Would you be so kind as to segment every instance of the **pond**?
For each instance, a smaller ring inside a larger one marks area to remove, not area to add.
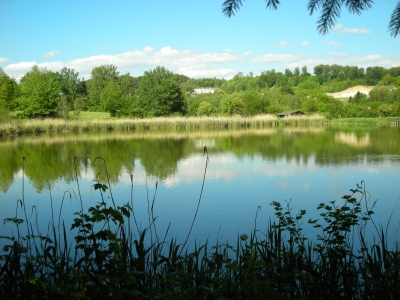
[[[101,194],[92,188],[96,181],[112,187],[103,193],[107,203],[112,203],[113,198],[117,205],[129,203],[133,206],[138,226],[146,229],[154,218],[155,229],[160,237],[175,238],[183,244],[198,208],[189,243],[224,242],[235,244],[239,234],[251,234],[255,227],[262,232],[266,230],[269,222],[276,220],[271,202],[278,201],[285,205],[289,200],[295,216],[302,208],[307,211],[303,224],[306,236],[316,237],[315,230],[306,222],[310,219],[321,219],[317,206],[334,200],[341,204],[344,200],[340,198],[363,181],[369,197],[369,206],[378,199],[374,217],[375,224],[382,224],[384,231],[389,220],[388,241],[392,244],[399,240],[400,208],[396,206],[400,196],[400,128],[385,128],[381,127],[365,128],[332,127],[293,128],[230,131],[190,132],[138,132],[91,134],[61,134],[50,136],[24,136],[0,140],[0,219],[17,216],[26,219],[19,199],[24,201],[28,220],[43,233],[52,219],[57,224],[65,222],[68,229],[74,218],[74,212],[80,211],[80,198],[85,211],[101,200]],[[16,230],[10,223],[0,225],[0,236],[9,235]]]

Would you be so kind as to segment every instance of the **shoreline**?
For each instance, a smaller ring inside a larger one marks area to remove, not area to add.
[[[171,117],[136,119],[97,119],[75,120],[49,119],[25,120],[15,120],[6,123],[0,124],[0,137],[15,136],[46,133],[50,134],[55,133],[79,133],[124,131],[139,131],[141,132],[162,130],[179,131],[208,130],[249,129],[278,128],[276,127],[310,127],[332,125],[346,126],[351,125],[361,125],[390,126],[393,121],[398,121],[400,118],[393,117],[385,118],[345,118],[328,120],[324,116],[318,115],[278,118],[273,115],[257,115],[246,117],[237,116],[227,117]]]

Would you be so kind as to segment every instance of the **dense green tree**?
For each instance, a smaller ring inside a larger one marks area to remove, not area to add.
[[[349,97],[349,98],[348,102],[353,103],[364,103],[366,101],[367,97],[365,94],[359,92],[359,91],[353,96],[355,97]]]
[[[127,98],[133,97],[139,86],[140,78],[141,77],[133,77],[128,73],[118,77],[118,82],[121,88],[123,95]]]
[[[15,81],[13,81],[0,67],[0,109],[12,110],[10,109],[12,109],[14,105],[13,101],[16,95],[15,94]]]
[[[320,88],[320,85],[317,78],[315,77],[309,76],[306,80],[298,84],[297,87],[299,89],[312,90],[316,90]]]
[[[378,84],[380,80],[382,80],[385,75],[386,75],[387,71],[386,69],[382,67],[375,66],[373,67],[368,67],[366,70],[365,79],[366,77],[366,84],[369,85],[376,85]]]
[[[293,76],[293,72],[289,69],[285,69],[285,76],[289,77]]]
[[[300,71],[299,67],[296,67],[293,74],[295,75],[293,76],[300,76]]]
[[[384,86],[377,86],[370,91],[369,96],[369,101],[374,102],[388,102],[389,100],[389,95],[391,88],[392,87]]]
[[[241,95],[241,98],[245,106],[247,114],[252,115],[261,114],[265,112],[265,106],[266,108],[268,102],[266,100],[261,94],[255,91],[247,91]]]
[[[172,72],[169,71],[163,67],[158,66],[154,70],[146,71],[140,82],[138,92],[139,102],[138,100],[139,106],[144,112],[146,116],[167,116],[173,114],[186,114],[186,101],[185,96],[175,79]]]
[[[70,110],[73,109],[73,110],[77,109],[74,115],[77,116],[77,112],[80,112],[80,108],[76,105],[76,98],[78,97],[79,83],[80,81],[78,77],[79,73],[74,71],[74,69],[69,69],[64,67],[58,74],[61,86],[61,93],[60,98],[57,105],[57,112],[60,117],[67,119],[70,117]]]
[[[274,86],[276,83],[278,75],[277,72],[276,73],[274,69],[266,71],[263,71],[259,77],[259,81],[261,82],[261,87],[266,87],[270,88]]]
[[[336,19],[340,17],[340,13],[343,5],[350,13],[359,15],[363,12],[371,8],[374,0],[309,0],[308,3],[307,8],[311,15],[317,10],[321,9],[321,14],[317,22],[317,31],[323,35],[327,34],[332,27],[336,24]],[[400,1],[399,1],[393,11],[389,23],[388,28],[391,36],[395,37],[400,34]],[[222,5],[222,12],[228,17],[234,16],[237,11],[238,11],[242,5],[242,0],[225,0]],[[265,0],[267,8],[273,9],[277,9],[280,2],[280,0]]]
[[[317,112],[318,108],[318,104],[316,99],[311,97],[303,100],[301,108],[303,112],[307,113],[308,114]]]
[[[303,65],[302,70],[301,76],[310,76],[311,75],[308,71],[306,66],[304,66]]]
[[[103,66],[93,68],[91,74],[91,78],[88,83],[89,106],[94,110],[101,110],[101,95],[104,89],[109,81],[117,81],[118,79],[119,72],[117,72],[117,67],[114,65],[101,65]]]
[[[393,77],[399,77],[400,75],[400,67],[394,67],[390,68],[387,72],[389,74]]]
[[[200,102],[197,108],[197,115],[202,116],[210,116],[215,113],[216,109],[211,103],[205,101],[201,101],[203,102]]]
[[[109,112],[112,118],[113,117],[122,115],[127,114],[127,109],[128,107],[126,99],[123,94],[121,87],[116,81],[111,80],[107,84],[103,90],[101,96],[101,105],[105,111]]]
[[[240,115],[244,116],[249,114],[248,113],[245,102],[243,100],[240,93],[236,92],[234,93],[229,95],[222,101],[221,106],[221,110],[222,114],[227,116],[236,115]]]
[[[78,90],[80,79],[79,81],[78,75],[79,77],[79,72],[74,72],[74,69],[69,69],[64,67],[59,73],[59,75],[61,86],[61,91],[62,93],[67,99],[72,106],[78,94]]]
[[[400,83],[396,77],[392,77],[390,74],[386,74],[382,79],[382,80],[378,82],[378,85],[383,86],[393,86],[398,84],[399,83]]]
[[[173,76],[175,80],[179,85],[191,79],[187,76],[179,74],[173,74]]]
[[[45,68],[41,68],[34,66],[27,74],[22,77],[20,82],[22,95],[21,98],[21,104],[23,111],[23,117],[48,117],[56,115],[57,108],[57,104],[61,94],[61,85],[58,74],[48,70]]]

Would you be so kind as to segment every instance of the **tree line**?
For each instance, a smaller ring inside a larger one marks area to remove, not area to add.
[[[274,114],[288,110],[301,110],[304,114],[321,113],[330,118],[347,117],[359,117],[400,116],[400,67],[385,68],[377,66],[364,69],[356,66],[343,66],[335,65],[315,65],[312,75],[306,66],[292,70],[287,69],[283,72],[278,72],[273,69],[263,72],[257,77],[251,72],[245,76],[241,71],[230,80],[211,78],[192,79],[184,75],[176,74],[160,66],[144,72],[143,76],[135,77],[128,73],[121,75],[115,65],[103,65],[92,69],[90,79],[79,78],[79,73],[67,68],[55,72],[35,66],[21,78],[19,84],[0,68],[0,111],[15,111],[20,118],[60,117],[65,119],[77,117],[82,110],[109,112],[112,117],[153,117],[177,115],[253,115],[269,113]],[[358,85],[374,86],[369,95],[358,93],[353,97],[342,99],[331,98],[327,93],[333,93]],[[209,93],[198,93],[199,88],[208,88]]]

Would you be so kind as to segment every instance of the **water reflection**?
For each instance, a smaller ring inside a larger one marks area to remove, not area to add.
[[[55,211],[59,210],[66,190],[74,196],[64,202],[63,217],[67,222],[72,222],[73,212],[79,210],[77,184],[78,179],[86,208],[96,203],[99,196],[92,191],[93,179],[107,183],[107,174],[112,185],[114,198],[122,204],[131,200],[131,177],[132,173],[134,207],[139,212],[139,220],[144,228],[148,222],[147,213],[148,202],[156,197],[155,210],[160,228],[167,228],[170,221],[173,235],[185,237],[196,207],[205,170],[204,145],[208,148],[210,157],[200,209],[193,236],[220,238],[236,236],[238,231],[248,233],[254,226],[254,218],[258,205],[262,208],[258,215],[258,228],[265,228],[273,214],[269,204],[273,201],[292,200],[293,210],[306,209],[314,218],[318,213],[315,208],[319,203],[338,200],[359,182],[364,179],[373,199],[380,199],[377,214],[378,221],[386,222],[400,195],[398,184],[400,177],[400,132],[398,128],[340,129],[328,128],[295,128],[256,130],[179,133],[160,132],[156,133],[120,133],[38,136],[31,136],[7,139],[0,141],[0,202],[3,208],[0,214],[1,219],[15,215],[16,203],[24,191],[29,207],[35,206],[38,211],[48,213],[50,195],[54,201]],[[393,230],[397,230],[400,218],[397,212],[393,219]],[[26,181],[25,190],[21,191],[22,177]],[[101,160],[94,162],[96,157],[102,157],[106,164]],[[41,220],[48,223],[44,215]]]
[[[135,173],[135,160],[139,160],[148,175],[165,181],[178,171],[178,162],[202,150],[205,145],[212,154],[223,153],[232,153],[236,159],[251,158],[258,156],[270,161],[275,162],[283,158],[288,162],[293,161],[297,164],[307,164],[310,158],[314,157],[316,163],[322,166],[358,163],[362,158],[370,162],[382,159],[383,156],[400,154],[400,134],[397,128],[377,128],[356,131],[327,128],[304,129],[300,128],[285,128],[278,130],[273,129],[250,131],[228,131],[188,133],[118,133],[42,136],[32,136],[6,139],[0,143],[0,189],[6,193],[15,177],[22,169],[22,157],[26,157],[25,174],[39,193],[49,184],[62,180],[69,182],[74,179],[75,169],[81,177],[93,166],[98,180],[105,180],[104,166],[92,163],[95,157],[102,157],[107,163],[108,172],[111,182],[116,183],[123,170],[129,173]],[[74,157],[78,158],[78,167],[74,163]]]

